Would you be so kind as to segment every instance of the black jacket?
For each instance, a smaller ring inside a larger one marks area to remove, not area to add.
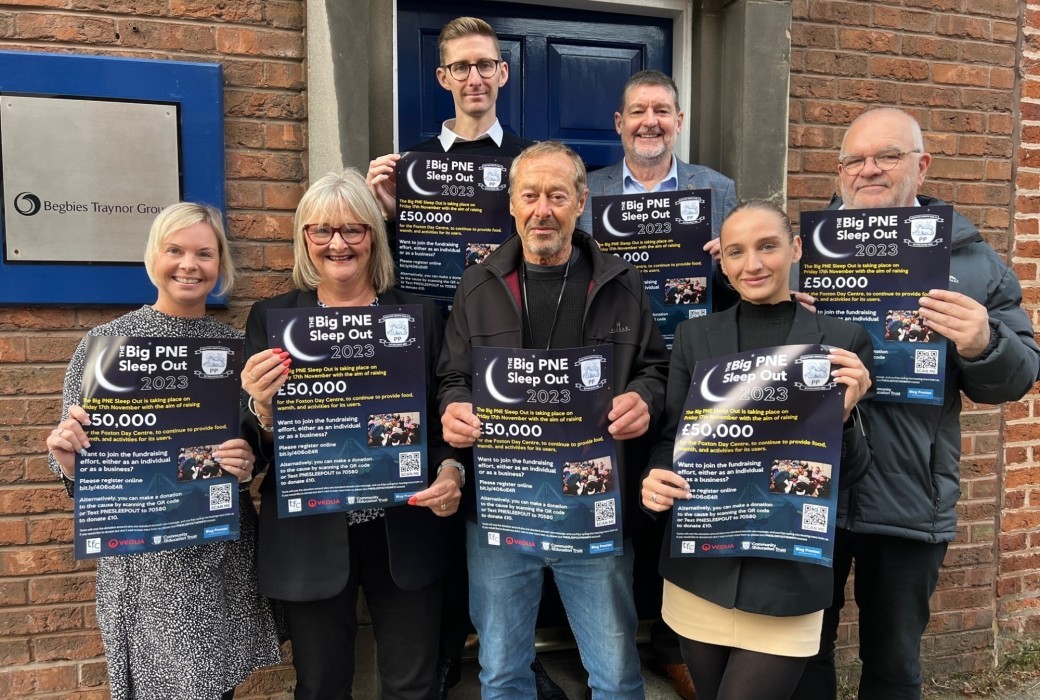
[[[344,512],[278,519],[274,476],[269,474],[261,485],[258,572],[261,594],[280,600],[305,601],[328,599],[344,589],[350,572],[350,559],[347,517]],[[437,517],[426,508],[401,505],[385,509],[385,522],[392,578],[403,589],[416,589],[426,586],[442,577],[448,567],[449,519]],[[378,296],[380,305],[421,304],[423,309],[424,341],[426,345],[427,409],[425,432],[431,481],[441,460],[454,456],[454,449],[443,442],[436,402],[435,370],[443,337],[441,316],[433,301],[394,289]],[[266,315],[272,309],[317,307],[317,294],[313,291],[293,291],[253,305],[247,321],[246,338],[246,358],[270,346]],[[255,418],[243,407],[242,432],[258,456],[258,468],[264,462],[273,464],[270,446],[263,446]]]
[[[616,395],[636,391],[650,408],[651,425],[644,438],[629,440],[618,446],[623,513],[627,531],[639,511],[626,488],[626,470],[637,476],[646,464],[648,440],[663,409],[667,361],[667,351],[651,310],[640,275],[630,264],[615,256],[603,253],[586,233],[576,230],[571,241],[591,263],[593,271],[586,302],[582,333],[583,345],[612,344],[614,351],[613,387]],[[523,348],[523,340],[518,268],[522,252],[520,237],[514,234],[489,256],[484,263],[466,270],[457,290],[445,333],[445,343],[438,369],[441,412],[452,402],[471,402],[472,346]],[[471,450],[466,450],[463,459],[468,471],[464,502],[471,517],[475,516]]]
[[[669,520],[661,552],[660,573],[668,581],[722,607],[775,616],[801,615],[830,607],[833,590],[833,574],[831,569],[819,565],[756,557],[674,558],[670,556],[671,512],[664,514]],[[724,311],[679,323],[673,344],[664,417],[658,442],[652,453],[650,467],[671,470],[674,440],[688,394],[693,370],[697,361],[738,352],[737,306]],[[856,352],[873,377],[873,353],[869,336],[861,326],[835,318],[815,314],[796,304],[795,318],[785,344],[827,344]],[[862,478],[871,469],[871,449],[861,425],[857,422],[844,428],[843,434],[839,488],[844,489]],[[873,393],[871,389],[858,404],[860,416],[868,420]]]

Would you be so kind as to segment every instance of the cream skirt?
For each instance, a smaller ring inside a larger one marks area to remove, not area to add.
[[[781,617],[752,613],[720,607],[665,580],[663,590],[662,619],[680,636],[700,642],[789,657],[808,657],[816,654],[819,648],[823,617],[823,610],[799,616]]]

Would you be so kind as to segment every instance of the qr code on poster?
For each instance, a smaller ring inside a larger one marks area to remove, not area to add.
[[[398,455],[399,469],[399,475],[401,478],[412,477],[419,477],[421,473],[421,453],[417,451],[415,452],[403,452]]]
[[[604,527],[616,524],[615,503],[613,499],[596,501],[594,507],[595,527]]]
[[[806,504],[803,507],[801,529],[808,531],[826,533],[827,531],[829,508],[825,506]]]
[[[914,355],[914,370],[915,374],[925,374],[934,375],[938,374],[939,356],[939,351],[935,349],[916,349]]]
[[[232,508],[232,484],[228,483],[212,484],[209,489],[209,511],[223,510]]]

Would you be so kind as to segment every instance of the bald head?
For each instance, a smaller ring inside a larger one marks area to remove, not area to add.
[[[839,167],[842,200],[847,208],[872,208],[913,206],[932,157],[925,152],[922,132],[919,124],[910,114],[894,108],[878,108],[863,113],[851,123],[843,138],[840,159],[840,163],[847,163],[849,167]],[[878,167],[876,156],[898,155],[898,162],[888,170]],[[861,170],[853,167],[850,158],[854,161],[864,159]]]

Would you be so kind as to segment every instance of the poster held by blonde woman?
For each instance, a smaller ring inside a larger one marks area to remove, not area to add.
[[[117,700],[139,700],[156,698],[231,699],[235,686],[260,667],[279,662],[278,642],[269,604],[257,591],[255,550],[257,516],[247,492],[240,500],[240,539],[158,552],[102,557],[97,566],[97,617],[105,648],[111,696]],[[206,296],[216,287],[227,292],[233,282],[234,270],[220,213],[208,206],[180,202],[165,208],[152,225],[145,253],[145,267],[158,292],[157,301],[88,331],[95,336],[241,338],[240,332],[206,315]],[[66,373],[61,421],[46,439],[51,469],[62,478],[70,495],[75,491],[75,454],[89,445],[84,427],[90,419],[82,407],[85,342],[80,343]],[[223,471],[236,477],[245,490],[253,472],[254,452],[244,440],[237,438],[223,442],[213,454]]]

